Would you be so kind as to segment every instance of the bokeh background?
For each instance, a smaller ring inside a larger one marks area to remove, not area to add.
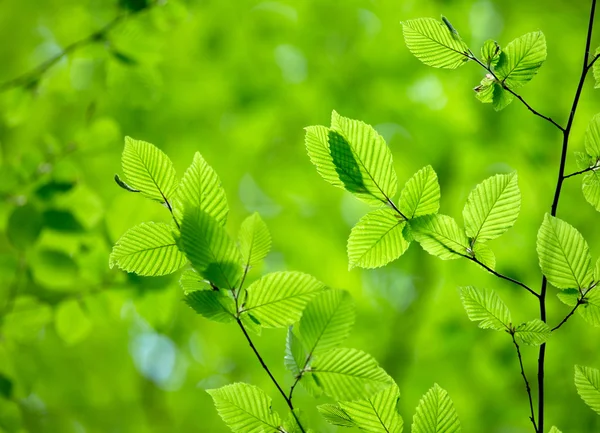
[[[129,10],[130,14],[103,38],[69,54],[31,82],[2,87],[0,110],[0,432],[227,432],[204,389],[243,380],[260,386],[273,397],[274,409],[283,409],[282,402],[236,327],[206,321],[183,304],[176,276],[148,279],[108,269],[110,247],[127,228],[142,221],[170,219],[165,209],[116,187],[124,135],[152,142],[169,154],[181,174],[198,150],[217,171],[228,194],[231,211],[227,227],[233,235],[248,213],[259,210],[272,232],[274,248],[261,272],[288,269],[309,272],[330,286],[350,290],[358,307],[357,325],[347,345],[371,352],[400,385],[400,410],[408,427],[419,398],[435,381],[450,392],[466,432],[515,433],[530,431],[526,396],[514,350],[507,335],[479,330],[464,315],[456,288],[470,284],[497,289],[519,322],[539,316],[534,298],[465,261],[442,262],[413,245],[400,260],[382,269],[348,272],[345,245],[350,228],[367,210],[359,201],[323,182],[304,153],[303,127],[328,123],[332,109],[374,125],[390,144],[401,184],[424,165],[433,164],[442,187],[442,212],[458,218],[470,189],[491,174],[517,170],[524,200],[518,224],[492,245],[501,271],[538,288],[541,277],[535,252],[536,232],[552,200],[560,150],[559,132],[515,102],[499,114],[475,100],[472,89],[481,80],[482,70],[472,63],[456,71],[430,69],[411,56],[403,44],[400,20],[445,14],[475,51],[489,37],[503,44],[529,31],[544,30],[548,43],[548,61],[522,93],[535,108],[565,124],[580,71],[589,9],[588,1],[478,0],[304,0],[298,1],[168,0],[141,12],[144,0],[6,0],[0,3],[0,84],[14,79]],[[600,432],[599,418],[578,398],[572,380],[574,363],[600,367],[600,333],[577,316],[552,337],[547,353],[547,423],[570,433]],[[559,213],[585,234],[595,258],[600,255],[599,215],[583,199],[578,178],[566,182]],[[292,380],[283,367],[284,330],[267,331],[255,342],[276,375],[288,386]],[[585,125],[600,106],[591,81],[585,88],[573,133],[572,150],[582,150]],[[315,401],[300,389],[296,397],[317,432],[335,432],[314,411]],[[549,289],[549,319],[554,325],[569,311]],[[534,382],[537,348],[523,348],[527,372]],[[566,170],[577,170],[571,155]]]

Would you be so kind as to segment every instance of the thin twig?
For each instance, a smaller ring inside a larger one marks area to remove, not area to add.
[[[586,168],[586,169],[563,176],[563,180],[572,177],[583,174],[587,172],[594,171],[599,169],[599,167],[595,165],[596,166]]]
[[[525,373],[524,368],[522,357],[519,346],[515,338],[514,332],[511,332],[512,341],[516,349],[517,354],[521,371],[521,374],[523,378],[528,396],[529,403],[530,409],[530,419],[533,425],[535,433],[541,432],[538,429],[535,419],[532,394],[528,379],[527,378]]]
[[[532,294],[538,298],[539,298],[539,294],[525,284],[517,280],[499,273],[493,269],[483,263],[474,257],[464,254],[459,254],[462,256],[486,269],[487,271],[500,278],[513,283],[525,289]]]
[[[582,296],[578,299],[576,304],[572,309],[560,323],[550,330],[552,331],[552,332],[558,329],[567,322],[569,318],[573,315],[580,305],[582,305],[586,303],[586,297],[590,292],[592,290],[598,285],[598,283],[594,283],[586,292],[582,294]]]

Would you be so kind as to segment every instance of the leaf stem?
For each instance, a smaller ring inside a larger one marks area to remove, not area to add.
[[[599,283],[594,283],[586,292],[582,294],[582,296],[578,299],[576,304],[572,309],[558,325],[551,329],[552,332],[559,329],[562,326],[567,322],[569,318],[573,315],[580,305],[585,304],[586,302],[586,297],[592,289],[594,289],[598,284]]]
[[[516,341],[514,331],[510,332],[514,346],[515,346],[519,362],[521,372],[525,385],[528,396],[530,411],[530,419],[533,425],[535,433],[542,432],[538,428],[535,420],[535,416],[532,397],[531,388],[529,382],[525,373],[524,368],[520,347]]]
[[[258,351],[240,319],[236,316],[236,321],[243,333],[251,348],[255,354],[264,370],[266,371],[271,380],[274,384],[286,402],[296,422],[302,433],[306,433],[305,429],[301,424],[299,419],[294,411],[294,408],[291,399],[286,394],[278,382],[273,375],[269,368],[264,361],[262,357]]]
[[[583,174],[587,172],[598,170],[599,167],[595,165],[596,166],[586,168],[586,169],[579,171],[566,175],[563,176],[563,180],[566,179],[579,175]]]
[[[486,269],[487,271],[500,278],[513,283],[525,289],[539,299],[540,295],[528,286],[525,284],[517,280],[507,276],[503,275],[483,263],[476,258],[465,254],[459,254],[462,256]]]

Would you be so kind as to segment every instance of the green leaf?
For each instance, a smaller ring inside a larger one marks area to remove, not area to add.
[[[460,423],[452,401],[447,392],[438,385],[436,383],[421,399],[416,409],[416,412],[413,418],[412,433],[461,433],[461,428]]]
[[[554,426],[553,426],[549,431],[548,433],[562,433],[559,429]]]
[[[479,85],[474,88],[476,98],[483,103],[492,103],[493,101],[495,80],[491,74],[486,74],[482,79]]]
[[[292,412],[288,412],[287,420],[283,422],[283,429],[280,429],[279,432],[290,433],[314,433],[313,429],[303,430],[296,419],[296,416],[304,428],[306,428],[307,422],[300,409],[296,408]]]
[[[290,371],[294,377],[297,377],[303,369],[308,358],[308,355],[301,341],[294,331],[293,327],[290,326],[287,333],[284,360],[284,364],[289,372]]]
[[[327,290],[314,298],[308,303],[302,314],[299,324],[299,335],[309,356],[314,356],[339,346],[349,335],[355,320],[355,309],[353,300],[348,292],[341,290]]]
[[[355,424],[348,414],[342,410],[339,406],[332,404],[325,404],[317,406],[318,410],[328,423],[333,425],[350,428],[355,427]]]
[[[324,353],[314,359],[310,368],[304,375],[314,378],[325,394],[337,400],[350,400],[364,399],[385,388],[392,383],[390,378],[373,357],[366,353],[355,349],[337,348]]]
[[[580,316],[588,323],[596,327],[600,327],[600,290],[596,287],[585,292],[585,297],[584,304],[580,306],[577,310]]]
[[[195,207],[206,213],[218,221],[221,225],[225,225],[228,213],[228,206],[225,192],[215,171],[209,166],[200,153],[196,152],[191,165],[185,172],[178,186],[173,202],[174,212],[178,221],[182,220],[186,207]]]
[[[349,270],[355,267],[370,268],[380,267],[400,257],[408,249],[409,244],[402,235],[406,222],[393,210],[389,208],[383,208],[366,214],[352,229],[348,241],[347,247],[349,262]]]
[[[582,183],[582,189],[584,197],[597,211],[600,211],[600,172],[595,170],[585,174]]]
[[[235,433],[267,433],[280,432],[279,427],[281,423],[279,415],[271,411],[271,398],[259,388],[245,383],[237,383],[217,389],[206,390],[212,397],[219,414],[227,426]]]
[[[209,289],[205,290],[198,290],[189,292],[185,294],[184,300],[194,311],[208,319],[218,322],[227,323],[235,320],[235,304],[233,299],[221,290],[216,290]]]
[[[576,163],[579,170],[584,170],[589,168],[595,165],[596,163],[596,159],[584,152],[574,152],[574,153],[576,157]]]
[[[248,268],[256,265],[264,259],[270,251],[271,245],[271,237],[268,228],[258,213],[255,212],[244,220],[241,225],[238,237],[242,259],[242,263]]]
[[[513,172],[505,175],[500,174],[489,178],[478,185],[470,193],[463,211],[463,215],[467,235],[474,240],[482,242],[497,238],[513,226],[519,214],[521,203],[521,196],[518,185],[517,173]]]
[[[468,56],[469,48],[459,35],[443,22],[437,20],[432,18],[420,18],[402,22],[404,36],[405,42],[410,52],[422,62],[432,67],[454,69],[459,67],[469,60]]]
[[[128,183],[133,189],[138,190],[147,198],[163,203],[170,201],[177,187],[177,182],[175,170],[169,157],[157,147],[150,143],[126,137],[124,150],[122,156],[122,168]]]
[[[187,261],[186,257],[179,249],[173,234],[173,228],[165,223],[148,222],[135,226],[127,231],[116,243],[109,258],[109,264],[111,268],[116,265],[123,270],[145,276],[157,276],[170,274],[181,268]]]
[[[234,243],[219,222],[209,215],[197,208],[188,208],[185,212],[181,227],[181,239],[180,246],[196,270],[200,275],[220,288],[233,289],[241,276],[242,270],[240,263],[241,257]]]
[[[510,311],[506,305],[493,290],[485,289],[481,289],[469,286],[461,289],[461,299],[470,321],[479,322],[479,327],[483,329],[491,329],[499,331],[509,330],[512,322]]]
[[[537,73],[547,56],[545,35],[540,31],[536,31],[522,36],[510,42],[504,49],[500,55],[498,63],[495,69],[496,74],[509,88],[514,89],[519,87],[530,81]]]
[[[500,111],[510,104],[514,99],[514,95],[508,91],[499,83],[495,82],[493,86],[492,104],[495,111]]]
[[[490,39],[485,42],[481,49],[481,54],[482,60],[488,67],[497,65],[501,51],[499,44],[495,41]]]
[[[367,203],[375,205],[388,204],[397,191],[397,176],[393,166],[392,154],[385,141],[376,131],[373,127],[362,122],[344,117],[333,111],[328,138],[331,155],[340,179],[348,191]]]
[[[600,62],[596,61],[593,66],[593,73],[595,80],[595,88],[600,88]],[[600,55],[600,47],[598,47],[593,55],[598,56]]]
[[[538,233],[537,242],[537,251],[542,272],[555,287],[562,289],[575,288],[584,289],[590,286],[592,280],[591,257],[588,246],[582,235],[573,226],[547,213]]]
[[[260,322],[261,326],[268,328],[277,328],[286,327],[298,321],[306,304],[321,291],[326,288],[323,284],[310,275],[298,272],[278,272],[269,274],[254,282],[249,286],[246,292],[247,296],[242,305],[242,312],[250,313]]]
[[[399,207],[400,211],[409,219],[438,212],[440,203],[440,190],[437,175],[431,166],[428,165],[417,172],[408,180],[403,189],[400,196]]]
[[[538,346],[546,342],[551,335],[551,331],[548,325],[539,319],[535,319],[521,324],[516,328],[514,335],[518,342],[524,343],[529,345]]]
[[[575,384],[579,395],[589,407],[599,414],[600,414],[600,370],[594,368],[576,365],[575,368]]]
[[[60,303],[55,312],[54,320],[56,331],[63,341],[69,345],[73,345],[85,339],[89,334],[92,328],[92,323],[82,308],[79,301],[75,300],[67,300]]]
[[[494,254],[489,245],[485,243],[478,242],[474,244],[472,249],[474,257],[480,262],[492,269],[495,269],[496,259]]]
[[[341,189],[345,189],[344,184],[341,180],[336,166],[333,161],[330,148],[329,139],[329,128],[322,126],[310,126],[305,128],[305,144],[307,152],[311,161],[316,168],[318,173],[329,183]]]
[[[394,384],[365,400],[359,400],[351,402],[340,402],[339,406],[351,419],[354,425],[362,431],[370,433],[401,433],[403,429],[403,421],[397,410],[397,406],[400,395],[400,392],[397,386]]]
[[[410,227],[415,240],[417,240],[425,251],[444,260],[456,259],[467,253],[469,246],[469,241],[464,232],[458,225],[454,219],[448,216],[439,214],[420,217],[410,221]]]
[[[22,206],[14,208],[9,217],[6,228],[6,234],[12,245],[18,249],[23,250],[28,248],[34,245],[43,229],[43,219],[41,215],[33,204],[29,203]]]
[[[194,291],[201,290],[206,290],[211,289],[209,283],[200,276],[196,271],[192,269],[188,269],[182,273],[179,282],[181,288],[184,294]]]
[[[585,147],[587,154],[596,160],[600,158],[600,113],[593,117],[588,125],[585,136]]]

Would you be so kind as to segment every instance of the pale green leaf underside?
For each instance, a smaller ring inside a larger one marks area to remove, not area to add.
[[[461,299],[470,321],[479,322],[479,327],[483,329],[491,329],[499,331],[507,330],[512,322],[511,314],[507,306],[500,298],[495,291],[488,289],[481,289],[469,286],[461,289]]]
[[[271,398],[259,388],[245,383],[235,383],[218,389],[206,390],[212,397],[219,414],[227,426],[235,433],[267,433],[280,432],[279,427],[281,423],[279,415],[271,411]]]
[[[187,208],[181,226],[181,247],[194,268],[200,275],[220,288],[233,289],[241,275],[242,271],[240,254],[234,243],[219,222],[209,215],[197,208]]]
[[[228,206],[225,192],[215,171],[209,166],[200,153],[196,152],[191,165],[185,172],[178,186],[173,202],[174,212],[178,221],[182,220],[186,207],[195,207],[205,212],[216,220],[222,225],[225,225],[228,212]]]
[[[122,156],[122,168],[128,184],[133,188],[140,191],[141,194],[150,199],[163,203],[167,200],[171,199],[177,187],[176,173],[171,161],[167,155],[151,143],[146,142],[126,137],[124,150]]]
[[[500,111],[512,102],[514,95],[504,89],[502,85],[498,82],[489,74],[481,80],[480,85],[475,88],[476,98],[483,103],[491,103],[495,111]]]
[[[414,237],[420,244],[425,251],[444,260],[454,259],[459,258],[466,253],[469,246],[469,242],[464,232],[458,225],[454,219],[448,216],[439,214],[420,217],[410,222],[411,231]]]
[[[383,208],[366,214],[352,229],[348,241],[347,247],[349,262],[349,270],[356,266],[364,268],[376,268],[384,265],[400,257],[408,248],[409,244],[403,236],[403,230],[406,223],[396,212],[389,208]]]
[[[345,427],[356,427],[353,421],[347,413],[342,410],[339,406],[332,404],[325,404],[317,406],[318,410],[328,423],[333,425]]]
[[[453,404],[447,392],[436,384],[422,397],[417,407],[413,420],[412,429],[412,433],[461,433],[461,428],[459,420]]]
[[[339,346],[349,335],[355,320],[355,309],[353,300],[348,292],[341,290],[327,290],[312,299],[305,308],[299,323],[299,335],[307,353],[314,356]]]
[[[279,328],[291,325],[300,319],[303,310],[308,302],[321,291],[326,288],[323,284],[310,275],[298,272],[277,272],[268,274],[251,284],[246,291],[247,296],[243,303],[243,314],[250,314],[258,320],[263,327],[270,328]]]
[[[247,267],[251,267],[257,265],[267,256],[271,248],[271,236],[265,223],[258,213],[253,213],[242,222],[238,236],[242,263]]]
[[[407,181],[400,195],[399,206],[400,211],[409,219],[438,212],[440,203],[440,187],[438,181],[437,175],[431,166],[428,165],[417,172]]]
[[[522,36],[512,41],[505,47],[500,55],[498,64],[495,70],[496,75],[507,84],[509,88],[514,89],[525,84],[535,76],[547,56],[545,35],[540,31],[536,31]]]
[[[454,69],[462,65],[469,60],[467,56],[469,49],[465,42],[455,33],[450,30],[447,25],[442,22],[432,18],[420,18],[402,22],[404,36],[405,42],[410,52],[422,62],[432,67]]]
[[[185,294],[184,300],[194,311],[208,319],[219,322],[227,323],[235,320],[235,304],[233,299],[221,290],[214,290],[208,289],[204,290],[191,291]]]
[[[534,319],[522,324],[517,327],[514,335],[518,342],[527,344],[529,345],[538,346],[546,342],[551,335],[551,331],[548,325],[539,319]]]
[[[482,242],[499,237],[514,224],[519,214],[521,203],[521,198],[516,172],[504,175],[500,174],[489,178],[480,184],[470,193],[466,204],[463,210],[463,215],[467,236]]]
[[[564,221],[546,214],[538,233],[537,244],[537,251],[541,268],[548,281],[558,288],[562,289],[575,288],[585,289],[589,286],[592,280],[591,257],[588,246],[582,235],[573,227]]]
[[[594,368],[576,365],[575,368],[575,383],[578,393],[585,403],[592,409],[600,415],[600,371]]]
[[[351,419],[355,426],[362,431],[370,433],[401,433],[403,429],[403,421],[397,410],[397,404],[400,396],[400,392],[397,386],[394,384],[367,399],[350,402],[340,402],[339,406]]]
[[[390,378],[371,355],[355,349],[337,348],[324,353],[315,359],[306,375],[315,377],[315,381],[319,384],[325,394],[339,401],[349,401],[368,398],[373,394],[388,386],[392,383]]]
[[[150,222],[140,224],[130,229],[117,241],[110,255],[109,262],[111,269],[115,264],[121,269],[144,276],[157,276],[170,274],[181,268],[187,260],[184,254],[180,252],[172,233],[173,228],[166,224]]]

